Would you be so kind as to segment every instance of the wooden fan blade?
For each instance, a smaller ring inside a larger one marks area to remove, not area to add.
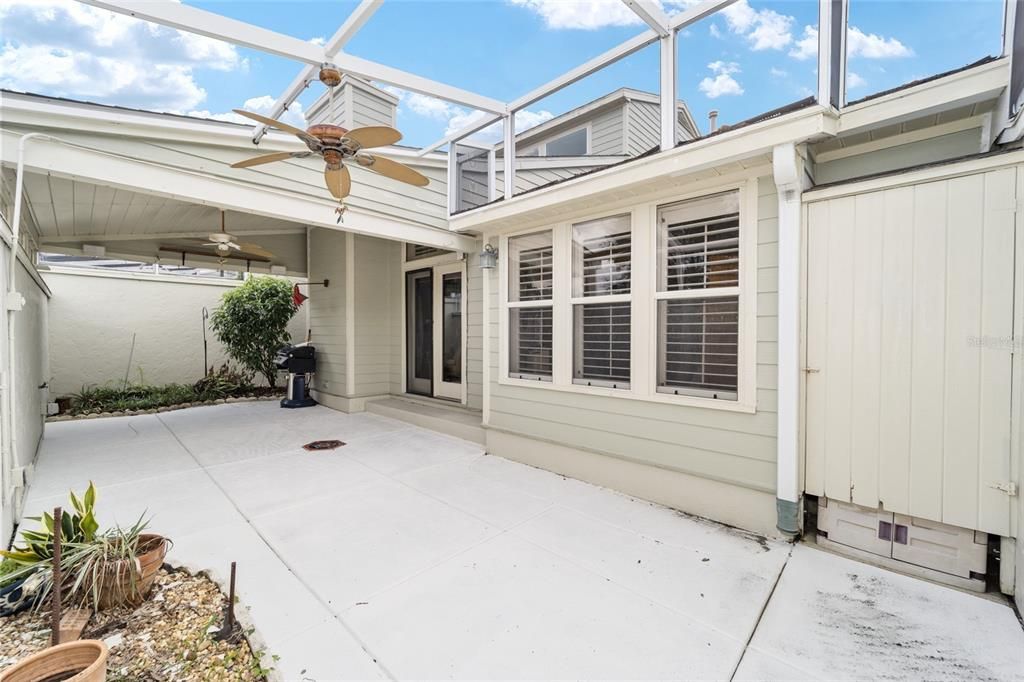
[[[402,139],[402,134],[397,130],[393,128],[385,126],[368,126],[351,130],[344,136],[354,141],[362,148],[368,148],[384,146],[394,144]]]
[[[324,175],[327,187],[333,196],[338,199],[343,199],[349,194],[351,187],[351,179],[349,170],[344,165],[336,169],[329,168],[325,169]]]
[[[280,130],[294,134],[304,139],[310,137],[306,131],[263,115],[239,109],[232,110],[238,114]]]
[[[273,162],[287,159],[292,157],[292,152],[278,152],[252,158],[232,164],[231,165],[232,168],[244,168]]]
[[[404,164],[378,156],[360,155],[355,158],[363,167],[383,175],[411,185],[424,186],[429,184],[428,178]]]
[[[242,252],[263,258],[271,259],[275,256],[273,253],[263,248],[256,244],[243,242],[239,242],[238,245]]]

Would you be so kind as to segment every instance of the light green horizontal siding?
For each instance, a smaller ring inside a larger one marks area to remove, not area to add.
[[[310,281],[331,280],[335,287],[315,287],[305,305],[309,305],[309,323],[312,331],[311,340],[317,351],[317,370],[314,380],[314,388],[336,395],[344,395],[346,388],[346,305],[344,292],[345,234],[339,231],[320,228],[311,228],[309,236],[309,271]]]
[[[777,212],[775,188],[770,177],[758,181],[758,243],[756,347],[757,411],[751,414],[503,384],[498,383],[498,283],[495,271],[491,271],[490,324],[491,426],[523,435],[764,491],[773,491],[775,486],[777,379]]]

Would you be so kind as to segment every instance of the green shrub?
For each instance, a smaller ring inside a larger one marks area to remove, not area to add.
[[[212,366],[208,375],[194,384],[193,389],[196,394],[205,397],[202,399],[218,399],[228,397],[254,388],[252,384],[252,374],[235,369],[224,363],[218,370],[214,371]]]
[[[212,312],[211,325],[215,335],[224,346],[229,356],[254,374],[262,375],[271,387],[276,386],[277,370],[274,360],[277,350],[291,342],[286,327],[297,309],[292,297],[292,287],[287,281],[271,277],[250,277],[243,285],[227,292],[222,296],[222,305]]]

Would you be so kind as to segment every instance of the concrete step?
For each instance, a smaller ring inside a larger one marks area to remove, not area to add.
[[[485,434],[481,424],[481,412],[454,404],[449,405],[439,401],[409,397],[395,397],[366,402],[366,411],[407,422],[426,429],[432,430],[473,442],[484,444]]]

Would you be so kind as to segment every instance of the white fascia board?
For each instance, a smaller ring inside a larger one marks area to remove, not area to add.
[[[665,177],[681,177],[744,159],[767,154],[777,145],[818,139],[836,134],[835,116],[824,107],[813,105],[795,112],[689,143],[683,146],[588,175],[572,179],[453,216],[448,224],[455,231],[482,231],[510,220],[518,220],[525,213],[550,209],[570,201],[585,200],[607,193],[618,192],[630,186],[641,185]]]
[[[184,4],[167,0],[77,0],[82,3],[192,33],[319,66],[325,59],[324,48],[313,43]]]
[[[352,207],[345,213],[343,226],[336,223],[334,211],[337,205],[335,201],[252,184],[241,181],[163,166],[144,161],[41,139],[26,148],[25,167],[32,171],[199,204],[279,219],[299,224],[351,232],[400,241],[407,241],[452,250],[471,251],[476,243],[472,238],[443,230],[407,222]],[[17,163],[17,136],[7,131],[0,131],[0,157],[4,163]]]
[[[669,27],[670,21],[668,16],[659,5],[651,0],[621,0],[624,4],[653,30],[663,37],[669,35],[670,31]]]
[[[350,41],[382,4],[384,0],[363,0],[324,46],[325,57],[328,61]],[[280,117],[316,76],[318,68],[312,65],[306,65],[300,71],[292,82],[276,102],[268,117],[276,119]],[[253,130],[253,140],[258,143],[267,130],[267,126],[259,123]]]
[[[0,106],[0,119],[6,129],[17,126],[36,131],[45,130],[58,135],[61,130],[83,133],[113,134],[123,138],[136,138],[155,143],[175,141],[242,149],[256,154],[274,151],[306,151],[305,145],[292,135],[271,130],[257,149],[252,143],[249,126],[226,122],[191,118],[154,112],[123,110],[93,104],[58,101],[37,96],[5,93]],[[446,155],[422,155],[417,149],[397,146],[379,148],[386,156],[403,160],[418,166],[443,167],[446,163]]]
[[[65,236],[58,235],[41,237],[40,242],[44,244],[77,243],[82,242],[87,243],[101,241],[106,242],[131,241],[153,239],[171,239],[206,238],[211,232],[210,228],[205,230],[187,231],[169,233],[155,233],[151,232],[107,234],[81,234]],[[305,233],[305,227],[297,225],[293,228],[277,228],[266,230],[241,229],[231,228],[230,233],[237,236],[272,236]]]
[[[943,111],[997,98],[1008,84],[1009,72],[1009,60],[1005,57],[998,60],[882,96],[847,106],[842,110],[839,121],[839,133],[844,134],[880,125],[889,125]]]

